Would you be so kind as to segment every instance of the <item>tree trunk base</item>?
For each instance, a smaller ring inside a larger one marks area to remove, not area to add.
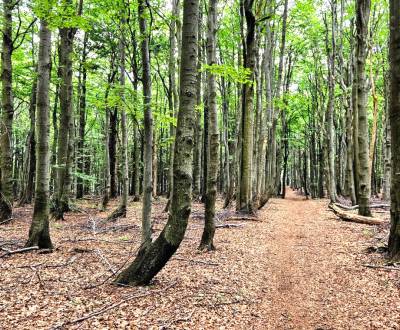
[[[0,222],[7,223],[5,222],[9,222],[6,220],[12,219],[12,206],[8,203],[3,200],[1,200],[0,203]]]
[[[118,207],[112,214],[107,217],[107,222],[113,222],[117,220],[117,219],[122,217],[125,218],[126,216],[127,211],[126,206],[122,206],[122,205]]]

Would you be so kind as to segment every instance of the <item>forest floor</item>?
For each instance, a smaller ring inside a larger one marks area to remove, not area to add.
[[[290,190],[286,199],[273,199],[258,213],[258,220],[227,220],[240,226],[229,228],[218,228],[215,241],[217,250],[210,253],[199,253],[197,249],[202,230],[202,205],[194,204],[186,237],[177,253],[149,287],[117,287],[111,284],[113,275],[133,259],[140,240],[140,203],[131,203],[127,218],[101,226],[105,213],[99,213],[91,201],[81,204],[82,212],[68,214],[64,222],[51,222],[51,233],[56,250],[49,255],[36,251],[5,256],[7,250],[22,248],[29,228],[31,208],[18,208],[12,223],[0,226],[0,305],[0,329],[273,329],[400,329],[400,271],[365,267],[369,265],[381,265],[387,262],[380,250],[386,239],[388,226],[380,228],[341,221],[328,210],[326,200],[308,200]],[[166,199],[159,199],[154,204],[155,236],[159,233],[168,216],[162,211]],[[220,211],[218,225],[225,222],[232,212]],[[388,218],[387,213],[378,215]]]

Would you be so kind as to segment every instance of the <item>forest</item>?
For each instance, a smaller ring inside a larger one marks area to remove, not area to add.
[[[400,329],[400,1],[391,0],[1,0],[0,201],[0,329]]]

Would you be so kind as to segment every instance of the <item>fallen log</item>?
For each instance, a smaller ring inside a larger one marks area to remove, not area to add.
[[[386,223],[386,222],[376,218],[363,216],[341,210],[338,206],[334,204],[330,204],[329,207],[338,217],[345,221],[371,225],[382,225]]]
[[[243,224],[239,224],[227,223],[225,224],[220,224],[216,225],[216,228],[235,228],[242,227],[245,225]]]
[[[359,205],[349,206],[343,204],[335,203],[333,204],[345,210],[351,211],[352,210],[357,210],[359,207]],[[390,207],[390,204],[375,204],[373,205],[369,205],[370,209],[379,208],[385,208]]]

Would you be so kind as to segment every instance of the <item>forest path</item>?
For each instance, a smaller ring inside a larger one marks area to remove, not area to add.
[[[242,224],[237,227],[217,229],[215,239],[216,251],[204,254],[197,249],[203,229],[205,205],[195,202],[184,240],[179,249],[149,287],[118,288],[110,284],[113,277],[113,269],[122,269],[135,255],[140,243],[141,203],[130,203],[127,217],[109,224],[94,234],[87,213],[68,213],[65,223],[51,221],[51,231],[56,250],[50,254],[33,253],[16,254],[7,258],[0,258],[0,329],[48,329],[53,326],[90,316],[86,321],[63,327],[68,330],[83,329],[194,329],[253,329],[257,330],[296,329],[400,329],[400,287],[399,272],[367,268],[364,264],[378,264],[386,261],[380,253],[366,253],[368,247],[377,245],[376,235],[386,240],[387,228],[380,228],[341,221],[328,210],[328,200],[308,200],[288,189],[286,200],[274,198],[258,213],[258,221],[226,221]],[[31,218],[31,209],[20,208],[15,213],[16,220],[4,227],[0,227],[0,242],[10,242],[12,248],[25,241]],[[166,199],[158,199],[153,202],[155,236],[164,226],[168,216],[164,211]],[[219,214],[234,214],[234,210],[221,210],[221,200],[218,200]],[[98,214],[96,208],[88,208],[95,218],[106,214]]]
[[[390,318],[382,316],[382,299],[385,299],[384,292],[390,289],[388,284],[380,274],[364,267],[362,264],[367,262],[365,248],[371,244],[368,239],[372,236],[371,227],[341,222],[327,210],[327,201],[315,200],[308,200],[289,189],[286,199],[273,199],[267,207],[260,215],[265,224],[265,249],[269,250],[269,255],[263,265],[267,281],[260,307],[262,315],[258,328],[264,326],[269,329],[365,329],[386,328],[399,329],[399,322],[391,323]],[[399,308],[399,300],[393,303]]]

